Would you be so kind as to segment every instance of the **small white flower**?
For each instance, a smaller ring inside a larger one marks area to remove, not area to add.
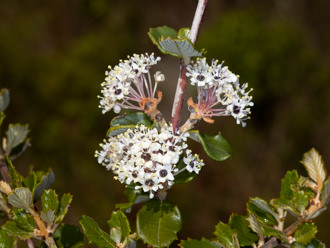
[[[191,150],[187,149],[186,152],[186,157],[183,158],[184,163],[187,165],[186,168],[189,172],[195,172],[197,175],[201,169],[202,166],[204,166],[204,164],[202,160],[200,160],[197,154],[192,155]]]

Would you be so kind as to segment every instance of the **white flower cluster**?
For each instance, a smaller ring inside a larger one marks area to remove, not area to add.
[[[184,133],[174,132],[172,126],[166,126],[158,130],[157,128],[149,129],[145,125],[140,125],[133,129],[129,129],[124,133],[111,137],[103,144],[101,144],[102,150],[96,153],[99,163],[103,165],[108,169],[113,171],[115,178],[125,185],[133,184],[136,189],[143,189],[144,192],[149,192],[151,198],[153,198],[155,193],[160,189],[169,189],[174,183],[174,176],[179,172],[175,165],[179,162],[180,156],[187,147],[185,142],[189,133]],[[197,174],[199,170],[191,169],[195,167],[199,169],[201,165],[197,156],[193,156],[190,151],[184,159],[187,165],[186,169],[190,172],[194,170]]]
[[[210,116],[208,117],[217,116],[232,115],[236,120],[237,124],[246,125],[244,121],[248,118],[247,115],[250,114],[250,107],[253,106],[252,97],[248,94],[253,90],[245,91],[248,87],[247,83],[240,86],[239,81],[239,77],[231,72],[228,68],[223,66],[223,62],[219,64],[217,60],[213,60],[211,65],[208,65],[205,58],[199,59],[192,65],[188,65],[186,74],[190,79],[191,84],[197,86],[198,94],[198,105],[202,110],[205,116]],[[220,108],[215,108],[215,106],[221,104]]]
[[[128,56],[127,60],[122,61],[112,69],[109,65],[109,71],[106,71],[106,75],[105,82],[101,83],[102,88],[101,92],[104,96],[99,96],[100,100],[100,108],[103,108],[102,113],[104,113],[114,109],[114,112],[119,113],[122,108],[127,108],[140,110],[139,105],[134,105],[131,101],[139,103],[144,98],[149,97],[153,97],[155,92],[150,81],[149,68],[160,60],[160,56],[155,58],[153,54],[149,55],[148,54],[140,55],[134,54],[132,57]]]

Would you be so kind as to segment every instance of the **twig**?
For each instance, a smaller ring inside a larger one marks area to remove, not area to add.
[[[180,75],[179,77],[177,86],[174,100],[172,110],[172,117],[171,121],[173,126],[173,129],[176,130],[179,124],[184,99],[184,95],[186,90],[187,79],[186,74],[186,66],[182,60],[180,62]],[[203,16],[208,0],[199,0],[198,3],[193,21],[190,34],[190,40],[195,44],[198,36]]]

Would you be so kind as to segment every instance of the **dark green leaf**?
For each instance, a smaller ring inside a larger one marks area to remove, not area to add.
[[[166,53],[167,52],[163,50],[159,43],[162,38],[165,38],[170,37],[174,39],[177,38],[178,34],[174,29],[167,26],[162,26],[160,27],[154,28],[150,28],[148,34],[153,43],[157,46],[162,53]]]
[[[184,171],[175,176],[175,183],[187,183],[193,180],[197,175],[195,172],[190,172],[186,170],[184,170]],[[177,168],[180,170],[187,166],[186,165],[183,161],[182,158],[177,165]]]
[[[1,229],[5,231],[8,235],[12,236],[16,236],[20,238],[21,239],[25,240],[34,236],[34,234],[35,233],[24,230],[17,226],[15,222],[13,221],[8,221],[3,225],[2,225]]]
[[[10,101],[9,90],[7,89],[1,89],[0,94],[0,112],[3,112],[8,106]]]
[[[61,201],[59,205],[58,211],[55,213],[56,217],[56,218],[55,222],[57,223],[61,222],[67,213],[69,206],[72,200],[72,195],[68,193],[62,196]]]
[[[190,131],[190,138],[196,141],[201,143],[204,149],[204,150],[209,157],[217,161],[222,161],[227,159],[232,156],[233,152],[231,147],[227,141],[219,134],[215,135],[216,136],[211,136],[204,134],[200,134],[198,130],[192,130],[194,131]]]
[[[313,223],[304,223],[304,224],[299,226],[297,231],[296,231],[294,236],[297,242],[306,245],[311,242],[311,241],[315,236],[317,232],[317,228],[315,224]]]
[[[181,215],[177,206],[173,204],[166,200],[164,201],[153,199],[145,204],[137,213],[137,232],[140,238],[145,242],[154,247],[164,247],[168,246],[177,238],[176,234],[181,228],[182,222]]]
[[[230,217],[229,223],[230,227],[237,233],[237,237],[240,245],[243,246],[247,246],[251,245],[257,241],[258,239],[258,235],[252,231],[249,227],[249,223],[245,216],[234,214]]]
[[[229,225],[224,223],[220,221],[216,226],[216,230],[214,233],[218,240],[220,244],[221,244],[226,247],[230,248],[234,247],[233,238],[233,236],[235,232]]]
[[[27,188],[19,187],[21,188],[16,188],[13,192],[9,194],[8,199],[8,203],[17,208],[21,208],[26,210],[29,211],[31,210],[32,202],[32,195],[31,191]]]
[[[257,197],[255,198],[251,198],[247,204],[248,212],[253,213],[257,216],[258,221],[264,224],[273,225],[277,225],[278,215],[267,202]]]
[[[13,218],[12,219],[16,224],[16,226],[28,232],[34,232],[32,231],[36,228],[36,224],[32,216],[26,213],[26,211],[22,209],[16,209],[11,211]]]
[[[296,184],[297,184],[299,177],[298,172],[294,170],[292,171],[288,171],[284,177],[281,181],[281,190],[280,195],[281,197],[289,200],[293,197],[293,193],[291,189],[291,185]]]
[[[138,112],[134,113],[130,113],[121,115],[112,119],[110,123],[110,126],[115,127],[115,126],[132,125],[140,125],[142,124],[146,126],[152,126],[153,124],[153,122],[149,119],[147,115],[142,112]]]
[[[118,211],[114,211],[111,216],[111,218],[108,222],[108,223],[110,227],[110,232],[117,236],[116,234],[120,233],[119,241],[116,241],[116,243],[120,243],[119,242],[124,240],[130,233],[131,231],[129,223],[127,218],[123,212],[119,210]]]
[[[5,150],[7,155],[9,155],[12,149],[14,148],[25,141],[29,132],[28,125],[14,124],[9,124],[9,125],[8,129],[6,133],[7,139],[4,149]]]
[[[49,210],[57,211],[58,207],[58,197],[54,190],[53,189],[49,189],[44,191],[41,197],[42,211],[46,211],[45,212]]]
[[[294,192],[293,198],[292,200],[296,208],[299,212],[302,212],[309,204],[309,196],[305,192],[301,190],[302,191]]]
[[[4,230],[0,230],[0,248],[14,248],[15,246],[15,240],[14,238],[9,236]]]
[[[31,171],[28,176],[24,178],[22,182],[25,187],[29,188],[32,193],[34,192],[36,185],[37,181],[37,177],[34,171]]]
[[[5,155],[5,162],[7,166],[9,174],[9,176],[12,182],[14,188],[21,187],[22,185],[21,177],[20,177],[12,163],[8,157],[8,156]]]
[[[128,129],[132,129],[136,128],[136,125],[121,125],[123,126],[119,126],[111,127],[109,128],[106,134],[106,136],[116,136],[127,131]]]
[[[182,240],[179,246],[183,248],[222,248],[222,247],[219,243],[215,241],[211,241],[203,238],[202,240],[193,240],[195,239]]]
[[[262,225],[262,229],[264,234],[264,236],[269,237],[275,237],[279,238],[282,242],[287,243],[288,243],[288,241],[287,237],[284,232],[278,230],[270,226],[266,225]]]
[[[71,225],[63,224],[58,228],[56,230],[53,236],[58,248],[76,248],[83,247],[83,235],[80,231],[78,227]]]
[[[42,174],[42,175],[35,189],[33,197],[33,200],[36,201],[39,199],[44,191],[45,190],[49,188],[54,181],[55,180],[55,176],[52,170],[50,168],[49,170],[46,174]]]
[[[100,248],[112,248],[116,246],[115,242],[110,238],[109,234],[106,233],[102,230],[100,228],[94,220],[89,217],[84,215],[80,220],[79,222],[82,227],[83,231],[89,242],[89,244],[93,244],[98,246]]]

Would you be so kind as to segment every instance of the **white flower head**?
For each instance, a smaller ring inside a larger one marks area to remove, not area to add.
[[[197,154],[193,154],[192,155],[191,150],[187,149],[186,152],[186,157],[183,158],[183,160],[186,165],[186,167],[187,171],[192,172],[196,172],[194,173],[199,174],[199,172],[204,165],[203,160],[199,159],[199,157]]]

